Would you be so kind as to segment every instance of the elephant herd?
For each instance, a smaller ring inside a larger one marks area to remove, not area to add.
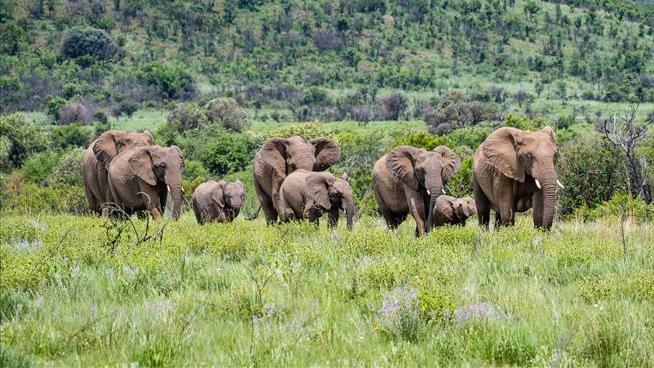
[[[550,127],[534,132],[505,127],[493,131],[481,145],[474,156],[472,182],[474,197],[457,198],[445,195],[445,186],[460,167],[461,161],[454,151],[443,145],[430,150],[400,145],[375,162],[372,174],[373,191],[379,213],[384,219],[389,229],[396,229],[411,214],[415,220],[417,237],[426,234],[433,228],[447,224],[464,225],[469,217],[477,214],[481,226],[488,228],[491,208],[495,211],[495,226],[514,225],[515,213],[531,209],[535,228],[549,229],[553,222],[558,189],[564,187],[557,178],[555,167],[557,144],[555,133]],[[162,216],[169,196],[172,201],[172,218],[179,219],[183,196],[182,177],[184,162],[182,153],[177,146],[165,147],[157,146],[150,132],[134,133],[111,130],[104,133],[91,144],[85,153],[82,169],[87,199],[91,210],[99,214],[112,215],[150,214],[154,219]],[[297,136],[287,138],[271,138],[265,142],[254,158],[253,183],[260,206],[254,217],[262,210],[268,224],[304,219],[316,223],[327,212],[329,226],[337,226],[341,211],[345,214],[348,229],[352,228],[355,209],[352,190],[346,174],[339,178],[327,170],[340,159],[341,148],[330,138],[305,139]],[[241,181],[231,182],[210,180],[199,185],[192,195],[192,206],[197,221],[200,225],[210,222],[231,222],[239,213],[245,198],[245,187]]]

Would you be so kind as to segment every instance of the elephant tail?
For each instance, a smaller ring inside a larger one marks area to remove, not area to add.
[[[261,209],[261,205],[259,205],[258,209],[252,214],[250,216],[246,217],[246,220],[250,221],[255,220],[258,216],[259,213]]]

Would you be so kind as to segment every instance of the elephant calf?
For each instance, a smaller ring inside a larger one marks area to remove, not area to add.
[[[245,199],[245,187],[241,181],[232,182],[216,181],[210,180],[199,185],[195,190],[192,197],[192,202],[193,208],[197,222],[201,225],[207,222],[217,222],[224,223],[233,221],[238,216],[241,207]]]
[[[437,199],[433,214],[434,226],[441,226],[446,224],[457,225],[465,225],[468,218],[476,214],[476,207],[474,199],[471,197],[456,198],[451,196],[442,195]]]
[[[297,170],[286,177],[280,188],[281,211],[280,216],[282,221],[288,221],[292,219],[306,219],[317,223],[319,219],[325,212],[329,212],[329,226],[333,227],[337,225],[339,217],[339,209],[345,212],[348,230],[352,228],[355,209],[353,199],[352,189],[345,178],[338,178],[328,172],[314,172],[303,170]]]

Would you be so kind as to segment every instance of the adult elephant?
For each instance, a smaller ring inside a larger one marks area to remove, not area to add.
[[[347,228],[351,229],[353,225],[353,218],[355,210],[352,189],[345,178],[338,178],[328,172],[314,172],[303,170],[298,170],[287,176],[280,189],[280,195],[282,210],[282,221],[288,221],[294,219],[306,219],[317,223],[319,219],[326,211],[329,215],[329,227],[335,227],[338,223],[341,209],[346,215]]]
[[[416,235],[421,236],[430,231],[432,227],[433,213],[436,201],[443,192],[443,187],[451,178],[460,165],[460,159],[452,150],[445,146],[439,146],[430,151],[409,146],[400,146],[395,148],[388,154],[380,158],[374,165],[373,176],[374,195],[381,213],[390,229],[395,229],[405,220],[409,212],[413,215],[416,223]]]
[[[293,136],[289,138],[273,138],[266,141],[255,157],[253,175],[254,187],[268,223],[274,223],[277,219],[280,212],[280,198],[279,191],[282,183],[287,176],[293,172],[300,169],[311,171],[324,171],[340,159],[340,149],[334,141],[328,138],[315,138],[308,141],[298,136]]]
[[[555,157],[557,150],[557,139],[551,127],[545,127],[536,133],[508,127],[503,127],[491,133],[475,154],[473,165],[473,187],[480,225],[488,227],[491,208],[496,212],[496,225],[513,225],[515,212],[523,212],[533,207],[533,221],[536,228],[550,229],[553,222],[557,192],[557,185],[563,187],[557,178],[555,167]]]
[[[109,165],[115,156],[123,150],[141,146],[149,146],[154,144],[154,138],[147,130],[141,133],[133,132],[127,132],[115,130],[110,130],[105,132],[92,142],[85,152],[81,170],[85,185],[85,191],[89,208],[96,213],[100,214],[102,210],[102,205],[107,202],[111,202],[108,179],[108,169]]]
[[[161,217],[165,208],[168,191],[170,191],[173,202],[172,209],[172,217],[176,220],[180,217],[182,198],[182,175],[184,164],[182,154],[177,146],[163,147],[155,146],[140,147],[124,150],[111,161],[108,172],[109,186],[114,202],[124,210],[128,215],[137,212],[149,211],[154,219]]]
[[[241,181],[230,182],[210,180],[199,185],[195,190],[192,197],[192,204],[195,216],[198,224],[202,225],[207,222],[231,222],[238,216],[241,207],[245,199],[245,187]]]

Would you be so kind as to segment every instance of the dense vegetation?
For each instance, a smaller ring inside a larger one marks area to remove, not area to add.
[[[131,105],[157,107],[171,100],[231,96],[266,119],[314,120],[422,118],[438,106],[438,99],[450,89],[462,89],[469,100],[492,105],[497,113],[514,112],[557,116],[569,102],[578,107],[580,101],[628,102],[654,102],[654,5],[621,0],[577,1],[574,5],[528,0],[406,1],[360,0],[339,2],[282,0],[272,1],[219,1],[77,0],[73,1],[5,0],[0,15],[0,113],[21,110],[43,110],[66,101],[81,103],[90,111],[118,115],[130,111]],[[406,101],[389,109],[393,102],[384,100],[394,92]],[[566,111],[570,114],[593,116],[595,111]]]

